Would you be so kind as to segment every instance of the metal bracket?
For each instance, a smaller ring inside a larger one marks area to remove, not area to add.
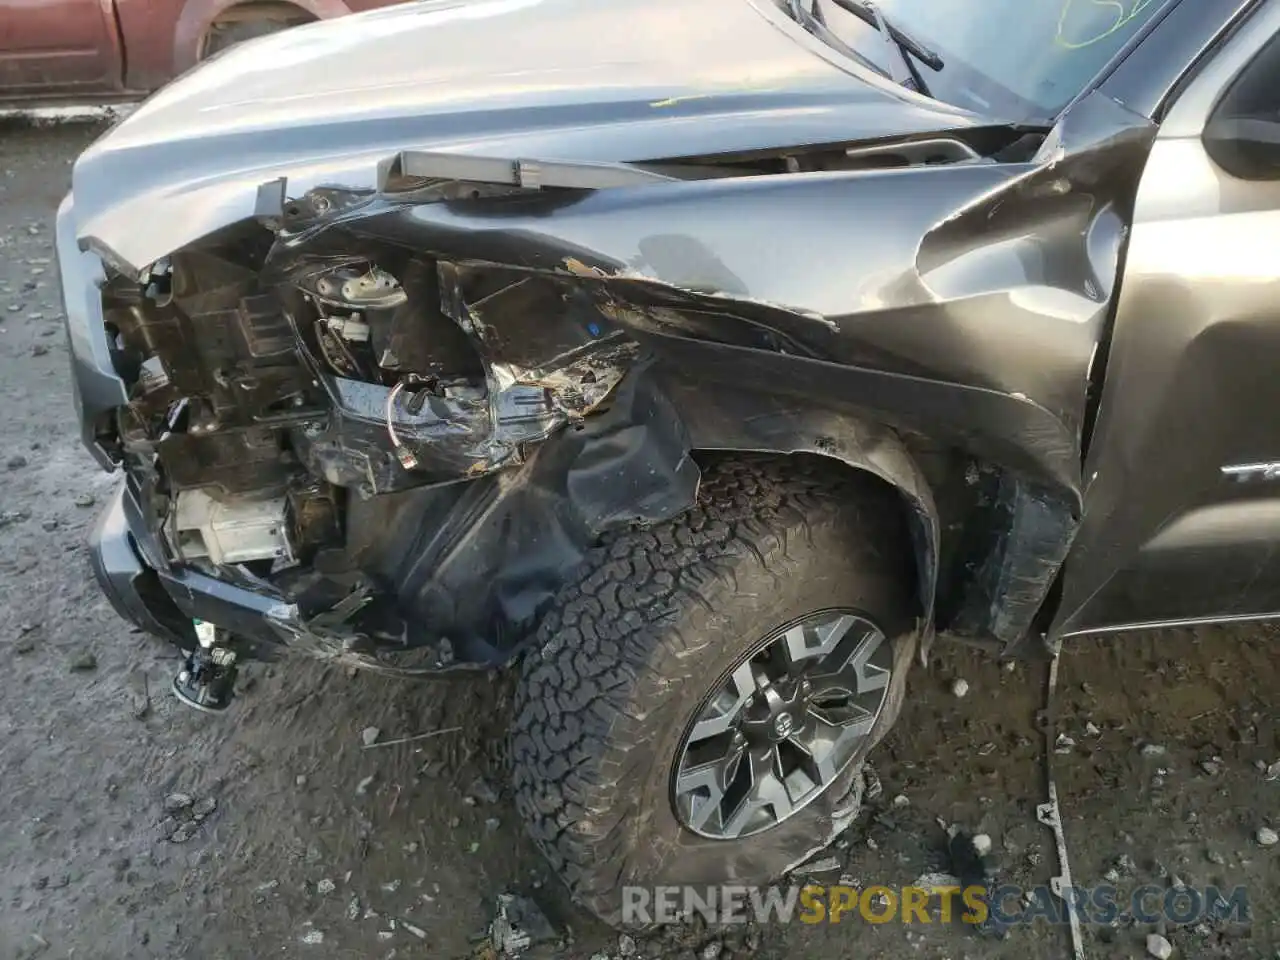
[[[1050,889],[1065,905],[1069,921],[1073,960],[1085,960],[1084,944],[1074,896],[1066,841],[1052,768],[1056,739],[1056,714],[1054,699],[1061,649],[1060,642],[1055,642],[1052,648],[1053,656],[1050,665],[1041,725],[1045,739],[1045,761],[1048,801],[1036,806],[1037,821],[1053,830],[1059,871],[1057,875],[1050,878]]]

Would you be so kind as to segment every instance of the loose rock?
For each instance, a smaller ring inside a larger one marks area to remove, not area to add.
[[[1159,744],[1147,743],[1140,748],[1140,755],[1146,758],[1153,758],[1165,756],[1167,750],[1165,746]]]
[[[172,793],[165,797],[163,803],[163,808],[166,813],[175,814],[192,807],[194,801],[191,795],[183,793]]]
[[[198,827],[196,823],[181,823],[169,839],[174,843],[184,843],[193,837],[197,833]]]
[[[993,846],[992,838],[986,834],[978,834],[972,837],[972,845],[979,857],[984,857],[991,853]]]
[[[503,957],[513,957],[534,945],[556,939],[556,932],[545,916],[534,902],[526,898],[511,894],[502,894],[497,897],[496,914],[489,928],[490,945]]]
[[[317,945],[324,942],[324,933],[316,928],[305,932],[300,938],[300,942],[309,945]]]
[[[958,678],[951,684],[951,691],[954,696],[958,698],[962,698],[966,696],[969,691],[969,683],[962,678]]]
[[[95,670],[98,664],[95,655],[91,652],[87,652],[77,656],[70,661],[69,667],[72,672],[86,672]]]
[[[1274,830],[1265,826],[1258,829],[1256,835],[1256,839],[1259,845],[1265,847],[1270,847],[1280,843],[1280,835]]]
[[[336,885],[332,879],[324,878],[317,882],[316,887],[317,894],[322,895],[327,895],[333,893],[336,889]]]
[[[361,736],[364,746],[368,747],[376,743],[380,735],[380,729],[375,726],[370,726],[363,729]]]
[[[74,501],[75,506],[82,508],[92,507],[96,502],[94,495],[88,493],[84,493],[77,496]]]
[[[864,784],[864,799],[868,801],[872,801],[878,798],[883,792],[883,787],[881,779],[873,766],[869,763],[864,766],[863,772]]]
[[[718,941],[712,941],[703,947],[699,955],[702,960],[719,960],[722,944]]]
[[[498,792],[488,781],[483,778],[476,778],[467,790],[467,796],[481,802],[490,804],[498,802],[499,796]]]
[[[892,801],[892,806],[896,808],[904,808],[910,805],[910,799],[903,794],[899,794],[894,797]]]
[[[1158,934],[1151,934],[1147,936],[1146,945],[1147,951],[1150,956],[1158,958],[1158,960],[1169,960],[1173,953],[1173,948],[1171,943],[1165,938]]]
[[[217,809],[217,802],[215,798],[207,797],[199,800],[194,803],[191,808],[192,816],[198,821],[205,819]]]
[[[914,880],[912,886],[928,892],[932,895],[934,892],[960,885],[960,880],[954,874],[938,871],[933,871],[922,874]]]
[[[618,940],[618,952],[621,957],[631,957],[636,953],[637,947],[635,940],[630,936],[626,934],[621,934]]]
[[[43,356],[49,353],[49,347],[44,344],[37,344],[32,347],[31,354],[35,357]]]
[[[28,459],[21,455],[14,455],[7,459],[6,466],[8,470],[18,470],[28,465]]]
[[[357,795],[365,795],[375,779],[373,775],[370,775],[359,781],[356,790]]]

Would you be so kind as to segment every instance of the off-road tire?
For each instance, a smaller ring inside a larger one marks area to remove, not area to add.
[[[861,799],[861,766],[865,756],[896,718],[915,641],[915,576],[909,537],[896,494],[871,477],[809,458],[737,458],[706,465],[695,508],[660,527],[618,535],[599,547],[557,597],[525,658],[517,691],[510,752],[516,801],[532,837],[578,902],[609,923],[620,924],[623,885],[768,883],[824,847],[856,815]],[[809,612],[835,606],[855,608],[866,613],[895,644],[893,673],[883,713],[841,780],[798,813],[770,830],[737,840],[711,840],[681,826],[669,802],[670,777],[685,727],[717,678],[775,628]]]

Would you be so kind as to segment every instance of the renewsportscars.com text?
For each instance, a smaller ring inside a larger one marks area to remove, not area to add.
[[[1083,924],[1109,925],[1127,911],[1137,922],[1185,925],[1208,920],[1250,922],[1248,895],[1244,888],[1141,886],[1125,894],[1112,885],[1067,888],[1065,900],[1045,886],[1025,888],[1016,885],[907,887],[831,885],[810,885],[786,887],[746,885],[623,887],[622,918],[625,923],[672,923],[698,916],[710,925],[799,922],[809,924],[850,922],[885,923],[993,923],[1003,926],[1038,923],[1068,924],[1072,909]]]

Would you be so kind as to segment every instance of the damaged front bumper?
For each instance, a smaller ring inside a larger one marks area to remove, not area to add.
[[[166,639],[189,653],[198,643],[194,625],[198,621],[214,623],[241,638],[269,647],[280,644],[282,638],[273,623],[279,621],[283,598],[264,591],[234,585],[190,569],[170,566],[155,558],[155,546],[134,493],[125,482],[117,490],[96,522],[90,540],[90,557],[98,583],[119,615],[147,632]]]

